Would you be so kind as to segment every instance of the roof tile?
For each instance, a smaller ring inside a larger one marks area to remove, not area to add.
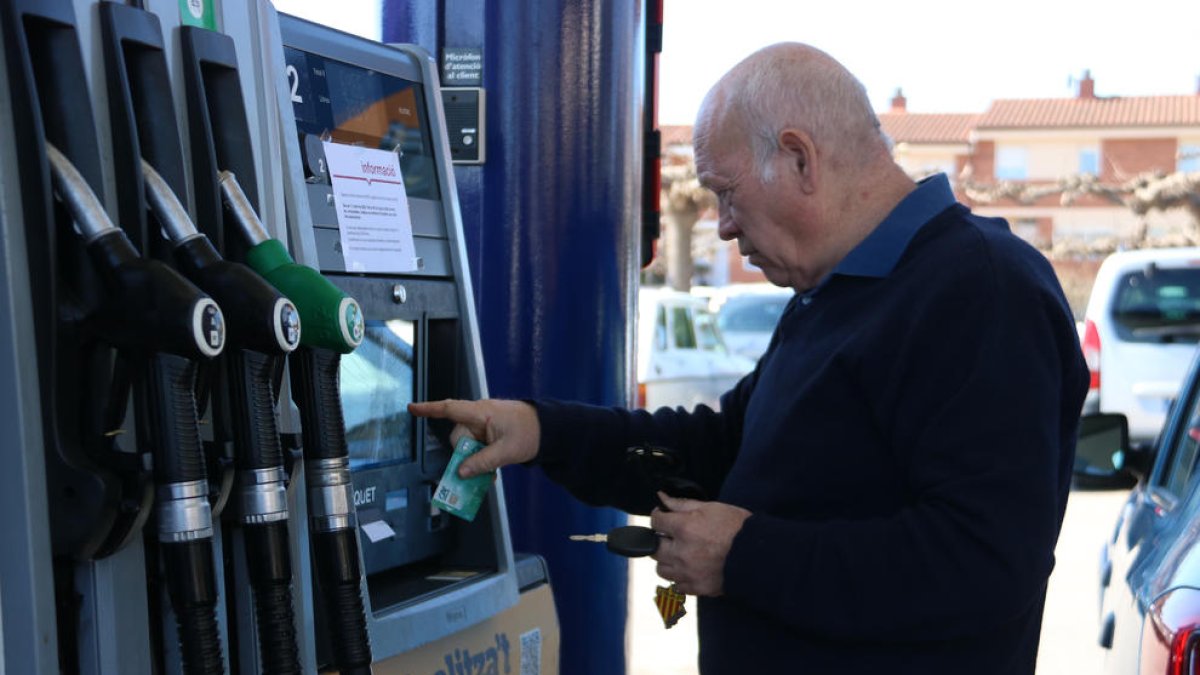
[[[1165,96],[1047,99],[1003,99],[994,101],[976,125],[981,129],[1130,127],[1147,126],[1200,126],[1200,95],[1175,95]]]
[[[982,115],[976,114],[931,114],[902,112],[904,113],[880,113],[878,117],[884,131],[895,143],[967,143],[970,131],[975,127]]]

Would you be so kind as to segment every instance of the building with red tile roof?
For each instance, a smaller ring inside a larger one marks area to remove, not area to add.
[[[1084,182],[1094,186],[1116,188],[1142,175],[1200,171],[1200,94],[1123,97],[1096,97],[1095,82],[1086,71],[1074,97],[1055,99],[998,99],[982,113],[909,113],[905,96],[897,89],[889,110],[878,114],[882,129],[892,142],[895,160],[916,179],[940,171],[949,175],[960,199],[978,214],[1005,217],[1017,234],[1045,248],[1062,239],[1128,238],[1145,230],[1151,239],[1197,226],[1185,210],[1151,212],[1140,217],[1116,198],[1103,196],[1104,189],[1064,195],[1062,185]],[[691,159],[691,126],[663,127],[663,149],[668,162]],[[713,266],[730,270],[719,276],[730,282],[762,279],[732,250],[717,256]]]
[[[1114,198],[1096,193],[1065,195],[1058,185],[1086,180],[1113,189],[1141,175],[1200,170],[1200,92],[1189,95],[1096,97],[1094,79],[1085,71],[1075,97],[1056,99],[998,99],[979,115],[908,114],[902,94],[893,99],[892,111],[878,115],[884,130],[894,140],[896,161],[915,177],[942,170],[955,179],[960,198],[980,214],[1006,217],[1017,233],[1043,247],[1060,238],[1129,237],[1146,227],[1151,238],[1184,228],[1191,217],[1184,211],[1153,212],[1139,217]]]

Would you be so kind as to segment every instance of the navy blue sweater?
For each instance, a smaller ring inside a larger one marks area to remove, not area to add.
[[[624,448],[640,442],[666,445],[684,453],[688,474],[719,500],[751,510],[724,564],[724,595],[698,602],[701,673],[916,673],[1033,674],[1048,576],[1069,490],[1078,418],[1088,378],[1070,312],[1052,269],[1043,256],[1010,233],[1003,221],[979,218],[957,203],[922,224],[886,276],[833,275],[808,300],[793,298],[756,369],[722,398],[722,409],[636,411],[545,401],[537,403],[543,436],[537,463],[583,501],[645,513],[653,499],[622,462]]]

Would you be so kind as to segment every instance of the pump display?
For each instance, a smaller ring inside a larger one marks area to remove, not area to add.
[[[494,628],[519,602],[521,588],[541,588],[537,609],[553,627],[553,608],[541,561],[512,553],[501,482],[493,485],[473,522],[451,517],[435,505],[432,493],[450,458],[449,427],[409,416],[409,401],[485,397],[487,392],[437,73],[429,56],[417,47],[380,45],[277,13],[266,0],[181,4],[175,0],[147,0],[129,5],[91,0],[2,0],[0,88],[0,263],[0,371],[13,405],[0,406],[0,423],[13,434],[12,471],[0,472],[0,520],[15,546],[0,553],[0,672],[161,673],[368,673],[437,660],[455,637],[484,642],[507,661],[543,642]]]

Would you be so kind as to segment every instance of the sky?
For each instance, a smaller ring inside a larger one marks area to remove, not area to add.
[[[1200,0],[1003,0],[995,3],[970,0],[829,0],[808,3],[800,0],[664,0],[664,42],[660,65],[660,124],[691,124],[704,94],[726,70],[757,49],[779,41],[801,41],[826,50],[859,77],[877,111],[886,111],[898,86],[903,89],[909,112],[984,112],[991,100],[1001,98],[1055,98],[1075,95],[1072,81],[1090,69],[1098,96],[1196,94],[1200,72]],[[368,37],[379,39],[379,0],[274,0],[277,9]]]
[[[903,89],[909,112],[945,113],[984,112],[991,100],[1001,98],[1054,98],[1075,95],[1069,80],[1090,69],[1098,96],[1196,94],[1200,66],[1200,0],[1004,0],[998,3],[967,0],[852,1],[722,0],[665,0],[663,53],[660,60],[660,124],[691,124],[705,92],[725,71],[758,48],[781,41],[802,41],[828,52],[859,77],[877,111],[886,111],[897,86]]]

